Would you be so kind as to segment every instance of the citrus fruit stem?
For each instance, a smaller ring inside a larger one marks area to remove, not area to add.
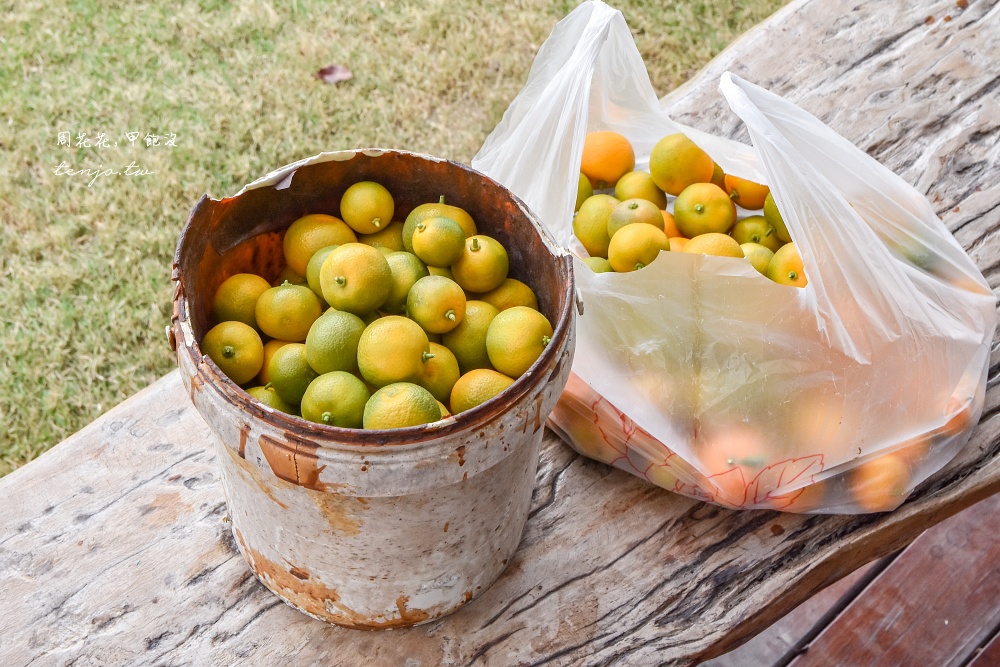
[[[335,279],[336,284],[340,286],[345,286],[346,284],[346,277],[344,276],[337,276]]]
[[[227,345],[223,347],[222,353],[225,358],[230,359],[234,356],[236,352],[234,347],[231,345]]]
[[[698,213],[703,213],[705,209],[704,205],[702,204],[697,204],[694,206],[694,210]]]
[[[453,309],[449,309],[445,314],[445,318],[451,321],[455,321],[456,319],[456,315],[454,310]]]
[[[797,272],[795,271],[789,271],[788,276],[791,281],[793,281],[797,280],[798,276]]]
[[[639,262],[637,262],[635,266],[635,270],[639,270],[643,268],[644,268],[645,265],[643,263]]]
[[[381,224],[381,219],[378,217],[376,217],[372,219],[372,223],[374,227],[379,228],[380,228]]]
[[[333,420],[333,415],[329,412],[326,412],[322,413],[321,418],[324,424],[330,424]]]
[[[444,205],[445,203],[445,195],[441,195],[439,198],[439,204]]]
[[[551,342],[551,338],[548,336],[543,336],[542,339],[542,346],[545,347]]]
[[[478,240],[479,239],[474,237],[471,244],[470,245],[470,250],[476,252],[474,251],[479,251],[481,247],[478,241]]]
[[[422,360],[425,362],[435,357],[435,354],[428,352],[424,352],[422,355]]]

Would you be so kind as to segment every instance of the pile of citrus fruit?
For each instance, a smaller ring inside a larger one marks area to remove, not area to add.
[[[707,153],[682,133],[667,135],[656,144],[650,155],[649,172],[635,171],[635,153],[628,139],[613,131],[590,132],[585,138],[573,230],[589,256],[584,261],[596,272],[627,272],[643,268],[656,259],[661,251],[669,251],[746,258],[756,270],[777,283],[801,287],[808,284],[800,257],[767,186],[724,173]],[[759,210],[763,213],[739,218],[737,206],[749,211]],[[673,213],[668,211],[668,195],[673,199]]]
[[[528,285],[507,275],[510,269],[507,251],[496,239],[480,234],[470,214],[441,200],[416,206],[403,221],[395,220],[395,202],[390,192],[378,182],[362,181],[349,186],[340,202],[340,218],[325,214],[309,214],[295,221],[283,235],[283,251],[287,266],[273,283],[248,272],[227,277],[214,294],[213,314],[217,324],[205,334],[200,347],[232,381],[244,387],[252,397],[276,409],[318,423],[347,428],[386,429],[428,424],[475,407],[505,390],[537,360],[554,333],[551,324],[539,310],[536,295]]]

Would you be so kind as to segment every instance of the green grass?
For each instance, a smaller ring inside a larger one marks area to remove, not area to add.
[[[201,194],[227,195],[274,168],[321,151],[367,146],[401,147],[468,162],[524,82],[534,54],[556,22],[578,3],[532,0],[484,6],[474,0],[330,3],[302,0],[287,3],[199,1],[153,4],[8,0],[0,3],[0,276],[0,476],[26,462],[175,367],[164,334],[171,306],[170,264],[177,237],[191,207]],[[710,0],[668,3],[636,0],[618,3],[631,27],[660,95],[682,83],[734,38],[781,6],[782,0]],[[58,175],[53,171],[63,161],[72,169],[122,169],[132,162],[152,175],[101,177],[88,187],[89,177]],[[65,132],[109,135],[110,146],[100,149],[58,145],[58,133]],[[315,79],[315,70],[335,62],[349,66],[354,80],[334,87]],[[145,133],[176,136],[176,147],[143,145]],[[141,132],[134,148],[123,135],[128,130]]]

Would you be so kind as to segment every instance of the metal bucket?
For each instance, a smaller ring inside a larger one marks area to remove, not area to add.
[[[316,618],[349,627],[373,629],[416,625],[452,612],[488,587],[500,574],[517,547],[527,517],[544,425],[569,376],[574,346],[572,261],[541,231],[532,214],[510,191],[463,165],[402,151],[367,150],[327,153],[284,167],[220,202],[204,196],[195,207],[181,235],[174,262],[175,298],[170,336],[189,397],[213,431],[235,539],[250,567],[263,584],[291,605]],[[211,301],[218,285],[232,274],[249,271],[273,280],[283,266],[282,232],[297,218],[308,213],[336,213],[343,190],[358,180],[378,180],[392,191],[399,220],[417,205],[441,197],[471,213],[481,233],[495,237],[509,250],[512,275],[535,288],[541,310],[554,325],[554,337],[536,363],[503,394],[474,409],[435,424],[394,430],[350,430],[306,422],[259,404],[227,378],[199,348],[198,342],[211,325]]]

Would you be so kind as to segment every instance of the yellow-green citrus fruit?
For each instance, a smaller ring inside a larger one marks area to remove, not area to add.
[[[365,406],[363,417],[364,429],[389,429],[411,427],[435,422],[441,419],[441,413],[436,400],[429,391],[415,384],[406,382],[399,382],[385,386],[374,393]]]
[[[769,192],[766,197],[763,208],[763,216],[775,229],[779,239],[786,243],[790,242],[791,238],[781,214],[778,209],[774,199],[773,194]]]
[[[537,297],[531,288],[523,282],[513,278],[507,278],[500,286],[489,292],[479,295],[479,300],[492,304],[500,311],[516,306],[526,306],[536,310],[538,309]]]
[[[263,344],[257,331],[243,322],[229,321],[220,323],[208,331],[202,339],[201,348],[204,353],[211,358],[225,375],[235,383],[241,385],[250,381],[259,373],[263,360]]]
[[[278,349],[273,355],[269,363],[270,384],[284,401],[289,404],[298,405],[309,385],[318,375],[308,363],[305,344],[300,343],[291,343]]]
[[[352,185],[345,191],[340,203],[340,211],[344,221],[348,225],[356,232],[360,234],[373,234],[392,223],[394,211],[394,201],[390,192],[381,184],[371,181],[362,181]]]
[[[537,360],[551,340],[553,333],[553,328],[545,316],[536,310],[523,306],[516,306],[499,313],[490,324],[487,334],[486,343],[488,356],[494,368],[509,377],[518,378]]]
[[[391,270],[385,257],[378,249],[359,243],[349,243],[340,246],[328,255],[322,265],[320,272],[320,282],[324,298],[330,306],[362,316],[371,312],[382,306],[389,296],[393,283]]]
[[[261,277],[255,274],[241,273],[228,277],[217,289],[213,300],[212,309],[216,322],[238,321],[253,327],[257,327],[255,312],[256,303],[261,294],[268,290],[271,286]]]
[[[261,331],[270,337],[292,342],[304,341],[312,324],[322,314],[322,306],[316,294],[305,285],[293,285],[288,283],[269,289],[260,295],[255,306],[255,316]]]
[[[450,402],[451,412],[456,415],[482,404],[496,396],[513,384],[515,380],[492,369],[474,369],[462,375],[453,387]]]
[[[388,297],[380,309],[385,313],[399,315],[405,313],[407,297],[411,288],[418,280],[429,275],[428,267],[414,254],[403,251],[392,253],[386,257],[392,276],[392,286]]]
[[[466,304],[466,312],[463,321],[454,329],[442,335],[442,342],[455,356],[463,373],[474,369],[491,367],[486,347],[486,338],[489,326],[493,319],[499,314],[499,310],[491,304],[477,300],[469,300]]]
[[[507,253],[501,243],[491,237],[483,235],[475,235],[465,241],[462,255],[452,264],[451,269],[454,279],[464,290],[474,293],[488,292],[500,286],[506,278],[509,270],[509,261]]]
[[[471,216],[462,208],[445,203],[445,197],[441,196],[439,201],[420,205],[414,208],[405,220],[402,234],[402,238],[405,250],[413,252],[412,238],[416,225],[423,220],[434,217],[445,217],[454,220],[463,228],[466,238],[477,234],[477,227]]]
[[[415,322],[407,318],[393,315],[380,318],[371,323],[362,334],[358,348],[358,363],[360,372],[367,382],[377,387],[382,387],[397,382],[419,382],[423,376],[425,361],[430,358],[429,342],[425,331]]]
[[[348,312],[330,309],[316,320],[309,331],[305,342],[308,364],[320,374],[336,371],[352,372],[358,369],[357,362],[358,344],[366,326],[358,316]]]
[[[302,398],[301,405],[302,417],[309,421],[342,428],[362,428],[365,406],[370,397],[370,393],[362,381],[350,373],[342,371],[335,371],[320,375],[311,382]]]
[[[460,324],[465,315],[466,301],[465,294],[462,288],[452,280],[439,276],[427,276],[420,279],[412,286],[407,297],[407,314],[428,333],[444,333],[450,331]]]
[[[584,247],[589,255],[593,257],[607,257],[608,247],[610,240],[608,232],[608,222],[612,212],[619,202],[616,198],[606,194],[598,194],[586,199],[573,219],[573,230],[575,235]]]
[[[445,403],[449,402],[452,388],[461,375],[457,360],[452,352],[442,344],[430,342],[430,351],[434,356],[426,361],[423,376],[419,384],[431,392],[437,400]]]
[[[295,414],[296,411],[294,406],[283,401],[273,387],[257,386],[246,390],[249,395],[260,402],[276,410],[289,414]]]
[[[446,217],[434,217],[423,220],[416,224],[411,240],[414,254],[429,266],[442,267],[449,267],[463,254],[465,237],[464,231],[458,223]]]

